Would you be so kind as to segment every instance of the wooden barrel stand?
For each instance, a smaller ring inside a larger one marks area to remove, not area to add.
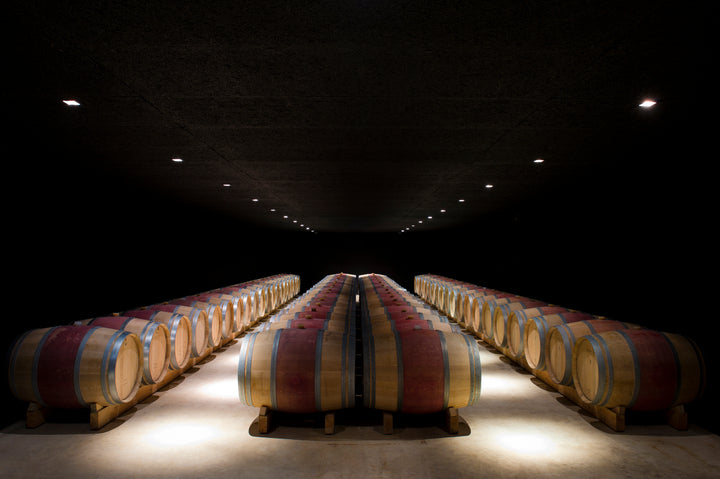
[[[98,430],[110,423],[115,419],[175,380],[190,369],[203,362],[213,353],[223,348],[245,333],[245,331],[235,331],[231,336],[222,339],[220,343],[213,347],[209,348],[201,355],[190,359],[182,369],[169,370],[161,381],[155,384],[141,385],[133,399],[126,403],[120,405],[106,406],[95,403],[89,404],[89,424],[91,430]],[[53,412],[52,408],[46,407],[34,402],[29,402],[26,411],[25,423],[27,428],[35,428],[47,422]],[[267,311],[263,317],[257,319],[256,323],[270,315],[274,311]],[[281,308],[285,303],[276,307]]]

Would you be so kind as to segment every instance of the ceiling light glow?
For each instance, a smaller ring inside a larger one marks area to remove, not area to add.
[[[537,164],[545,162],[544,161],[544,159],[538,158],[533,161],[533,162]]]
[[[464,199],[460,199],[459,198],[458,202],[462,203],[466,201]]]
[[[440,211],[441,213],[445,213],[447,211],[445,209],[441,209]]]
[[[232,186],[228,183],[224,183],[223,186],[225,187],[229,187]]]
[[[648,99],[645,100],[639,104],[640,107],[645,108],[649,108],[653,107],[656,103],[655,101]]]
[[[71,100],[63,100],[63,104],[64,103],[69,106],[80,106],[80,104],[78,101],[70,99]]]
[[[180,158],[172,158],[172,161],[176,163],[181,163],[184,161]]]
[[[487,184],[484,186],[488,189],[492,188],[495,186],[491,184]]]

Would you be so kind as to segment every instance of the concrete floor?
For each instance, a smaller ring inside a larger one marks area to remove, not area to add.
[[[257,434],[257,409],[240,405],[237,395],[237,362],[241,342],[235,341],[102,429],[94,432],[83,422],[47,423],[35,429],[27,429],[21,421],[0,431],[0,478],[152,478],[246,477],[255,479],[287,477],[332,478],[460,478],[563,477],[616,478],[720,478],[720,437],[692,425],[689,431],[677,431],[664,424],[628,425],[624,433],[611,430],[480,342],[483,376],[481,404],[460,409],[461,425],[458,436],[450,436],[438,422],[397,420],[394,435],[383,435],[381,416],[372,411],[337,415],[335,435],[324,435],[322,424],[305,417],[300,425],[292,418],[279,418],[274,429],[267,435]]]

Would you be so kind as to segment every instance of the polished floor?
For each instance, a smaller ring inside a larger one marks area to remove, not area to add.
[[[94,432],[82,421],[51,422],[29,430],[21,421],[0,431],[0,478],[198,478],[202,477],[293,478],[473,478],[572,477],[597,478],[720,478],[720,437],[695,426],[681,432],[663,424],[629,424],[625,432],[614,432],[480,342],[483,377],[481,403],[461,409],[459,434],[451,435],[443,428],[441,418],[396,418],[394,434],[384,435],[381,416],[370,410],[347,411],[336,416],[335,435],[325,435],[321,417],[276,417],[270,433],[258,434],[257,409],[241,405],[237,395],[237,361],[241,342],[235,341],[102,429]]]

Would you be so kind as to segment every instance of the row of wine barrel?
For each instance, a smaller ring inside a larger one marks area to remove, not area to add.
[[[29,330],[16,339],[9,353],[8,376],[11,391],[18,399],[55,408],[84,408],[92,404],[107,406],[124,404],[132,401],[141,386],[159,384],[170,370],[183,370],[193,357],[200,357],[210,349],[219,347],[222,340],[242,331],[259,317],[286,302],[299,291],[299,276],[282,274],[206,292],[191,298],[185,298],[117,313],[76,321],[71,324]],[[248,324],[234,319],[247,316]]]
[[[355,403],[355,308],[356,276],[340,273],[326,277],[242,338],[238,366],[238,389],[241,403],[249,406],[260,407],[266,406],[274,410],[293,413],[307,413],[338,410],[353,407]]]
[[[474,404],[479,400],[481,380],[481,366],[478,346],[474,338],[464,334],[460,328],[438,313],[384,275],[370,274],[360,276],[363,347],[363,403],[366,407],[393,412],[420,414],[440,412],[451,407],[458,408]]]
[[[638,411],[664,410],[694,401],[702,394],[705,384],[705,367],[701,352],[689,337],[655,330],[633,323],[618,321],[550,304],[537,300],[462,282],[436,275],[416,275],[414,282],[415,291],[425,301],[465,325],[467,329],[508,356],[526,365],[533,373],[545,372],[555,385],[573,387],[582,401],[595,406],[612,408],[619,406]]]

